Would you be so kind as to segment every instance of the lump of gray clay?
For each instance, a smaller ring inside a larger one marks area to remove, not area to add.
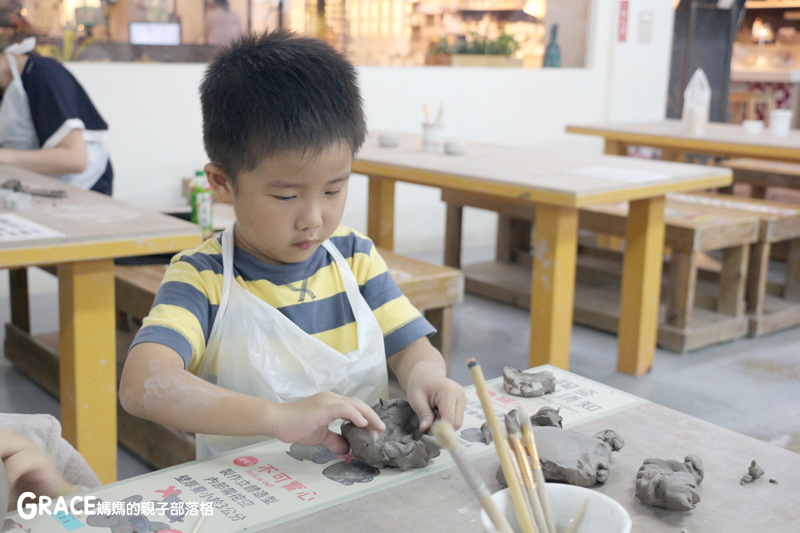
[[[612,430],[606,430],[591,436],[555,427],[533,427],[536,446],[542,465],[543,473],[546,481],[556,481],[584,487],[590,487],[597,483],[605,483],[608,478],[612,451],[618,451],[625,445],[622,437]],[[501,469],[499,469],[496,478],[501,485],[506,485]]]
[[[697,489],[704,477],[704,471],[701,459],[693,455],[685,456],[684,462],[651,458],[645,460],[636,477],[636,497],[641,501],[650,505],[676,511],[687,511],[693,509],[700,499]]]
[[[555,391],[555,378],[551,371],[543,371],[531,373],[524,372],[506,365],[503,370],[503,380],[505,390],[510,394],[525,397],[537,397]]]
[[[388,400],[381,399],[373,401],[370,405],[385,423],[386,429],[375,441],[368,430],[360,428],[349,422],[342,424],[341,429],[342,436],[347,440],[355,457],[369,465],[377,468],[392,467],[405,471],[411,468],[420,468],[426,466],[430,460],[440,455],[440,447],[434,438],[419,431],[419,419],[406,399],[396,398]]]
[[[562,422],[563,418],[559,415],[560,409],[556,409],[546,406],[539,409],[537,412],[530,416],[530,421],[533,426],[550,426],[559,428],[563,427]]]
[[[744,475],[740,481],[740,484],[743,485],[746,483],[750,483],[763,476],[764,470],[753,460],[748,470],[747,474]]]

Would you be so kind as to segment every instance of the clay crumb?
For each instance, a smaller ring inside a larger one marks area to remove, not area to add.
[[[770,483],[774,484],[778,484],[778,481],[774,479],[770,478],[769,481]]]
[[[755,460],[753,460],[749,468],[747,473],[742,477],[740,481],[740,485],[743,485],[747,483],[750,483],[759,478],[764,474],[764,470],[759,466]]]

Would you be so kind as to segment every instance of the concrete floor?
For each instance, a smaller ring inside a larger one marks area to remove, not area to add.
[[[574,326],[571,347],[571,371],[705,420],[800,453],[800,327],[756,339],[744,339],[682,355],[657,349],[653,370],[640,378],[616,372],[616,336],[580,326]],[[464,385],[472,384],[465,362],[472,357],[478,358],[487,379],[499,376],[504,365],[527,368],[528,340],[528,312],[524,310],[468,294],[454,312],[454,349],[451,373],[454,379]],[[0,358],[0,412],[59,414],[58,402],[18,373],[4,358]],[[33,333],[51,331],[57,327],[57,305],[55,293],[32,296]],[[150,471],[147,466],[121,448],[119,455],[119,477],[124,478]],[[464,263],[486,259],[492,251],[481,248],[465,254]],[[8,299],[0,302],[0,324],[8,320]],[[440,252],[416,255],[431,262],[440,262]]]

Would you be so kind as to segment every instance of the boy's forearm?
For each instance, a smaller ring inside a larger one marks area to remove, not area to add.
[[[393,355],[389,358],[388,363],[398,379],[399,383],[404,390],[407,390],[408,381],[414,370],[434,373],[446,378],[446,366],[443,357],[439,351],[431,345],[427,338],[422,338]]]
[[[147,344],[143,343],[132,349],[124,369],[120,385],[120,401],[125,409],[133,415],[181,430],[198,433],[241,436],[262,435],[273,436],[272,429],[278,405],[263,399],[231,391],[208,382],[184,370],[180,361],[148,355]]]

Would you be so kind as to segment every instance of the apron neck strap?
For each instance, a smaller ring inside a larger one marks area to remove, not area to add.
[[[34,50],[36,45],[36,37],[28,37],[22,41],[11,45],[5,48],[4,53],[9,64],[9,67],[12,73],[13,79],[19,78],[19,71],[16,58],[15,56],[27,54]]]

